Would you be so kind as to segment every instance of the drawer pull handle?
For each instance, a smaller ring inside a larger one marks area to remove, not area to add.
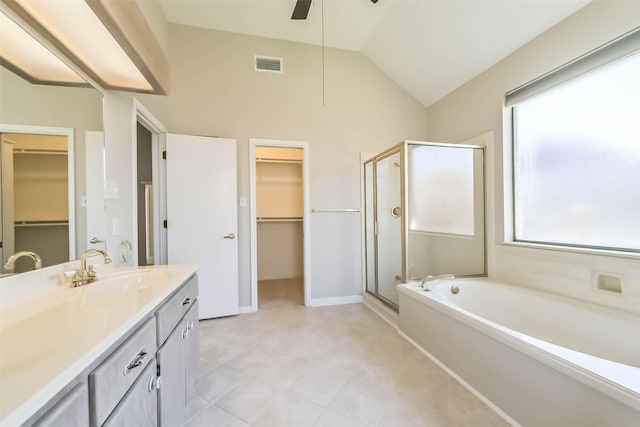
[[[136,368],[141,366],[146,362],[147,352],[146,352],[143,347],[138,353],[129,363],[124,370],[124,374],[125,376],[129,374],[130,372]]]
[[[187,326],[187,330],[192,331],[196,328],[195,327],[194,321],[189,321],[191,322],[188,322]]]
[[[191,298],[187,297],[182,301],[182,306],[185,306],[191,304],[192,301]]]
[[[181,337],[183,341],[184,340],[188,338],[189,334],[189,330],[187,329],[182,329],[181,333]]]

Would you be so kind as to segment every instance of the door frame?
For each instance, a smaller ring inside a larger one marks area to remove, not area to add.
[[[163,226],[163,221],[167,216],[166,191],[166,164],[161,154],[166,150],[166,140],[167,128],[135,97],[133,100],[132,119],[132,178],[132,206],[137,207],[137,123],[142,124],[152,135],[152,172],[153,192],[153,225],[154,235],[158,238],[154,238],[154,256],[156,265],[162,265],[167,264],[167,230]],[[132,222],[133,226],[132,245],[134,249],[130,262],[138,266],[137,249],[138,245],[137,208],[132,210]]]
[[[249,167],[250,177],[249,181],[250,195],[250,241],[251,253],[250,257],[251,269],[250,279],[251,285],[251,311],[255,313],[258,309],[257,249],[257,223],[256,200],[256,147],[267,147],[300,148],[303,152],[303,235],[304,306],[311,306],[310,239],[310,186],[309,143],[305,141],[296,141],[249,138]]]

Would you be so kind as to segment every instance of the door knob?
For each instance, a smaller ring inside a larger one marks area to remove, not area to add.
[[[232,240],[236,238],[235,234],[233,233],[232,233],[228,234],[229,235],[223,237],[224,239],[228,239]]]

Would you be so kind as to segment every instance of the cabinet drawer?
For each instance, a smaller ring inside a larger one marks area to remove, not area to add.
[[[161,308],[156,311],[157,331],[157,341],[158,347],[162,345],[177,324],[184,315],[195,302],[198,294],[198,287],[197,276],[194,276],[167,301]]]
[[[146,426],[153,427],[157,427],[157,397],[155,363],[153,358],[138,379],[112,413],[102,427],[123,427],[130,426],[141,427]]]
[[[141,373],[154,359],[156,348],[156,336],[155,319],[151,318],[141,326],[97,368],[89,376],[89,382],[91,426],[101,426],[112,411]]]

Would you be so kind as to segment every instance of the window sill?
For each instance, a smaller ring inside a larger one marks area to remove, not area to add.
[[[588,255],[606,256],[610,257],[630,259],[640,260],[640,253],[624,251],[619,251],[602,249],[570,247],[536,243],[520,242],[515,242],[511,241],[509,242],[502,242],[498,245],[525,248],[546,250],[572,253]]]

